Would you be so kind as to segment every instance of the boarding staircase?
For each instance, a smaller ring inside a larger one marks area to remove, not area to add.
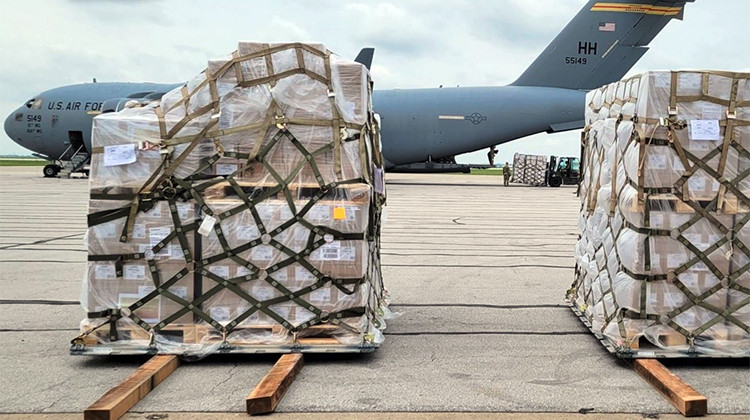
[[[71,174],[80,171],[87,173],[87,171],[82,171],[83,167],[90,162],[91,156],[83,145],[77,148],[70,158],[65,160],[63,159],[73,148],[72,143],[63,153],[58,160],[62,163],[60,166],[60,170],[56,176],[62,178],[70,178]]]

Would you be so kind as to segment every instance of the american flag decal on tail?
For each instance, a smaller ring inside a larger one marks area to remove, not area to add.
[[[616,24],[612,22],[600,22],[599,25],[599,31],[608,32],[614,32],[616,29]]]

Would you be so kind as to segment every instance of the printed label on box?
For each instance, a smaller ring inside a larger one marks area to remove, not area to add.
[[[104,156],[103,165],[106,167],[124,165],[132,163],[136,161],[136,144],[124,144],[122,145],[112,145],[104,147]]]
[[[312,273],[305,268],[300,266],[296,266],[298,267],[295,267],[295,279],[299,281],[304,281],[311,280],[315,279],[315,278]]]
[[[668,268],[677,268],[681,266],[688,261],[687,256],[684,254],[668,254],[667,257],[667,264]]]
[[[185,286],[173,286],[168,289],[168,290],[175,295],[183,299],[187,300],[188,296],[188,288]]]
[[[256,225],[242,225],[237,228],[236,233],[238,240],[244,240],[248,241],[256,239],[260,237],[259,230]]]
[[[714,141],[721,140],[720,128],[718,120],[690,120],[690,137],[692,140],[703,141]]]
[[[287,305],[282,306],[278,305],[276,305],[270,308],[270,309],[281,317],[285,320],[289,320],[291,310],[291,306]]]
[[[229,278],[229,266],[211,266],[210,268],[209,266],[209,271],[213,274],[222,278],[227,279]]]
[[[306,219],[313,223],[317,223],[330,221],[331,217],[331,205],[314,205],[306,215]]]
[[[256,298],[257,300],[262,301],[268,300],[274,298],[275,288],[268,286],[255,286],[252,290],[252,296]]]
[[[273,259],[275,248],[267,245],[260,245],[253,248],[251,252],[251,259],[258,261],[269,261]]]
[[[98,280],[114,280],[116,277],[116,270],[114,264],[94,264],[94,278]]]
[[[191,204],[179,203],[177,205],[177,210],[179,218],[183,221],[186,221],[189,217],[190,214],[193,209]]]
[[[94,231],[95,235],[99,238],[115,238],[120,236],[116,231],[116,227],[114,222],[108,222],[94,227]]]
[[[160,218],[162,217],[164,212],[163,211],[162,203],[158,203],[154,205],[154,207],[149,210],[142,213],[144,217],[153,218]]]
[[[141,299],[142,298],[151,293],[156,289],[153,285],[142,285],[138,287],[138,295]]]
[[[342,246],[341,249],[340,260],[352,262],[356,260],[356,255],[357,247],[355,246]]]
[[[126,264],[123,267],[123,279],[128,280],[144,280],[146,277],[146,267],[142,265]]]
[[[345,206],[346,210],[346,221],[349,222],[355,222],[360,218],[359,213],[360,215],[360,207],[355,205],[347,205],[349,206]]]
[[[706,178],[698,174],[690,177],[688,181],[690,190],[694,191],[698,191],[702,192],[706,190]]]
[[[664,222],[664,216],[662,213],[654,212],[650,212],[649,217],[649,226],[652,228],[663,228],[665,227]]]
[[[309,295],[310,302],[315,302],[319,303],[326,302],[330,302],[331,298],[331,292],[330,288],[321,288],[311,292]]]
[[[649,154],[648,159],[648,167],[651,169],[667,169],[667,156],[662,154]]]
[[[132,239],[146,239],[146,225],[144,224],[134,224],[131,236]]]
[[[238,277],[250,275],[252,274],[252,271],[246,267],[242,266],[238,266],[236,269],[236,277]]]
[[[271,274],[271,277],[280,282],[286,282],[288,279],[287,269],[285,268],[282,269]]]
[[[183,253],[181,245],[177,244],[171,244],[170,246],[169,244],[170,252],[170,259],[180,259],[184,258],[184,253]]]
[[[217,163],[215,166],[215,171],[216,175],[230,175],[236,172],[239,168],[238,164]]]
[[[696,273],[688,272],[686,272],[679,275],[679,279],[685,286],[689,288],[694,289],[698,286],[697,285],[698,278]]]
[[[313,251],[309,258],[314,261],[332,261],[341,259],[341,245],[339,241],[335,241],[328,244],[323,245],[314,251]]]
[[[220,307],[214,307],[210,308],[209,313],[210,317],[219,322],[226,322],[230,321],[230,308],[222,306]]]

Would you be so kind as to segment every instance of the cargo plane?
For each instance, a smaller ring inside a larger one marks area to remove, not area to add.
[[[695,0],[611,0],[607,2],[590,0],[516,81],[507,86],[377,90],[373,93],[373,108],[381,116],[383,151],[389,170],[413,163],[431,161],[496,145],[541,132],[553,133],[583,128],[584,122],[584,105],[586,91],[620,79],[645,53],[651,40],[673,19],[682,19],[685,5]],[[184,84],[122,83],[86,83],[55,88],[36,95],[6,118],[4,129],[11,139],[41,157],[55,161],[43,169],[46,177],[83,170],[90,157],[92,120],[97,114],[120,110],[130,100],[156,100],[166,92]],[[357,59],[369,66],[373,51],[365,49]]]

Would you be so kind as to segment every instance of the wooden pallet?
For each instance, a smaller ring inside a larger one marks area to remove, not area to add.
[[[676,332],[663,332],[658,335],[658,343],[664,346],[669,347],[684,346],[688,344],[685,336]],[[625,341],[628,342],[631,349],[636,350],[663,349],[663,347],[657,345],[644,336],[641,336],[636,339],[629,339]]]
[[[652,203],[650,207],[654,210],[656,202],[661,207],[670,211],[681,214],[691,214],[697,212],[694,208],[673,194],[656,194],[648,196],[648,200]],[[735,197],[731,196],[724,198],[721,206],[711,213],[732,215],[737,214],[742,214],[750,212],[750,207],[746,206]],[[697,203],[702,207],[705,208],[713,201],[715,197],[699,198],[692,200]],[[634,199],[632,210],[641,213],[645,211],[645,206]]]
[[[237,328],[233,332],[250,331],[256,338],[247,340],[242,338],[241,333],[230,335],[225,339],[219,331],[209,325],[184,324],[180,325],[170,325],[159,331],[158,336],[176,343],[205,345],[218,344],[225,344],[227,351],[245,352],[263,352],[262,348],[268,348],[267,353],[285,353],[298,351],[313,352],[328,352],[332,351],[349,352],[372,352],[377,347],[367,344],[363,338],[359,346],[342,343],[336,336],[344,331],[354,336],[354,333],[343,330],[337,326],[325,324],[308,327],[295,336],[279,325],[262,325]],[[107,348],[124,348],[131,347],[135,349],[129,354],[148,353],[145,351],[136,351],[135,348],[148,348],[153,337],[148,332],[137,326],[118,327],[118,341],[109,341],[109,326],[106,325],[81,338],[80,343],[84,349]],[[76,354],[86,354],[85,350],[70,350]]]
[[[368,199],[368,195],[369,187],[364,184],[342,184],[333,189],[339,191],[348,198],[345,200],[350,203],[357,204],[361,203]],[[202,194],[206,200],[219,200],[227,198],[237,198],[237,193],[234,187],[227,181],[223,181],[215,184],[205,189]],[[301,199],[310,198],[317,194],[321,188],[319,184],[315,183],[293,183],[287,186],[287,188],[295,199]],[[236,181],[245,194],[257,194],[258,191],[264,191],[271,190],[278,187],[278,183],[274,182],[258,182]],[[283,190],[271,195],[271,199],[285,200],[285,196]],[[335,200],[339,202],[343,200]]]

